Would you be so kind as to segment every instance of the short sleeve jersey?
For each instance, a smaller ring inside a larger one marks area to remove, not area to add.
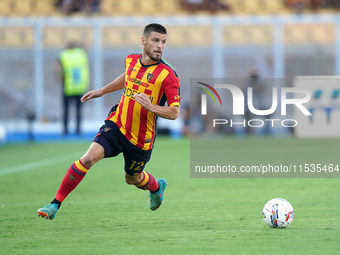
[[[151,150],[153,146],[155,135],[156,115],[144,109],[135,99],[134,94],[143,93],[148,96],[153,104],[164,106],[166,102],[168,106],[180,106],[180,86],[178,77],[175,71],[166,63],[162,59],[153,64],[145,65],[141,61],[141,54],[135,54],[126,56],[125,63],[126,72],[125,75],[125,89],[115,112],[111,113],[107,119],[116,123],[120,130],[131,143],[144,150]]]

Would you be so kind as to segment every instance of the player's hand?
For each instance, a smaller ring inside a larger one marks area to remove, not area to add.
[[[104,94],[100,91],[102,90],[94,90],[87,92],[81,99],[81,101],[82,103],[89,100],[93,98],[97,98],[102,96]]]
[[[150,111],[151,111],[151,110],[153,106],[153,105],[150,100],[150,99],[146,94],[142,93],[138,94],[136,94],[134,95],[135,99],[145,110]]]

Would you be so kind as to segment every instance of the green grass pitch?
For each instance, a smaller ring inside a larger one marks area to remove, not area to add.
[[[243,179],[190,179],[189,162],[190,141],[188,139],[174,140],[158,137],[152,157],[146,168],[156,178],[165,178],[169,184],[165,192],[163,205],[155,212],[150,211],[148,193],[128,185],[124,182],[123,157],[104,159],[93,167],[79,186],[67,198],[53,221],[48,221],[37,217],[36,210],[52,200],[68,167],[87,150],[89,143],[70,143],[7,145],[0,148],[0,254],[64,254],[200,254],[339,254],[340,246],[340,236],[339,223],[340,210],[339,179],[305,179],[267,179],[263,178]],[[339,163],[339,147],[340,139],[307,139],[301,140],[290,138],[289,142],[282,143],[282,153],[292,148],[303,151],[301,155],[306,162],[326,157],[334,163]],[[292,224],[286,229],[272,229],[265,225],[261,215],[264,204],[273,197],[282,197],[290,201],[294,208],[295,216]],[[242,139],[226,138],[226,144],[230,144],[234,150],[242,150],[239,157],[257,147],[269,151],[277,147],[276,138],[261,139],[249,138]],[[321,148],[317,154],[314,148]],[[239,155],[234,151],[233,158]],[[310,148],[312,153],[305,153]],[[290,158],[285,158],[288,165]]]

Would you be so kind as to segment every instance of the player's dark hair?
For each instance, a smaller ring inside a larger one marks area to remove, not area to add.
[[[159,24],[155,23],[150,23],[152,24],[147,25],[144,29],[143,35],[146,39],[149,35],[150,37],[151,32],[156,32],[162,34],[167,34],[166,28],[163,26]]]

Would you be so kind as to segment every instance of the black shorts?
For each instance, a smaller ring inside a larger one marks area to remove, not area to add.
[[[100,129],[98,133],[92,141],[101,145],[104,149],[104,158],[114,157],[122,152],[125,160],[125,164],[124,168],[126,173],[130,175],[136,175],[141,172],[142,172],[146,164],[150,159],[152,150],[143,150],[137,147],[130,142],[121,132],[115,123],[109,120],[106,120],[104,125]]]

